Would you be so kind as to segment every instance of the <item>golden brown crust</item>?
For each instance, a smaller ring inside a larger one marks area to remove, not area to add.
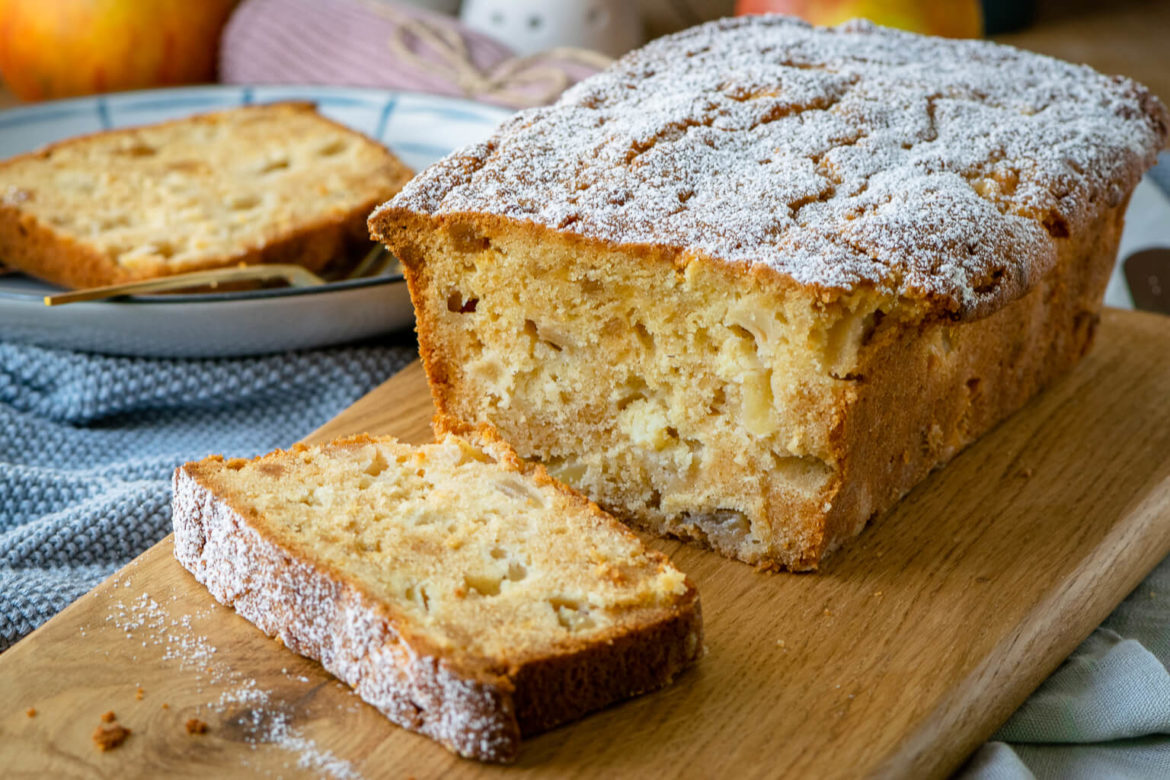
[[[456,151],[417,177],[384,210],[403,209],[430,216],[493,215],[624,246],[635,256],[654,246],[683,258],[699,253],[746,267],[767,265],[819,297],[847,296],[866,287],[945,316],[978,320],[1032,289],[1055,260],[1057,244],[1129,193],[1166,141],[1170,113],[1147,89],[1131,81],[986,41],[958,41],[909,34],[856,20],[831,28],[813,27],[793,18],[752,16],[721,20],[654,41],[565,93],[555,105],[520,112],[483,143]]]
[[[664,619],[648,625],[641,631],[624,633],[603,641],[583,645],[576,651],[533,660],[516,670],[513,680],[515,688],[513,698],[517,719],[523,735],[539,733],[626,698],[667,686],[677,673],[694,663],[703,653],[700,603],[692,586],[686,604]]]
[[[169,121],[150,126],[122,128],[68,139],[0,162],[0,256],[8,266],[65,287],[86,288],[143,280],[171,274],[248,264],[293,263],[318,272],[337,259],[355,255],[370,243],[364,221],[372,208],[402,187],[413,174],[392,153],[355,131],[319,115],[313,104],[300,101],[250,106]],[[368,150],[380,150],[382,163],[368,170],[367,180],[372,186],[367,196],[341,214],[322,210],[317,217],[270,232],[260,243],[239,245],[223,252],[175,263],[146,260],[127,267],[86,239],[48,224],[23,205],[31,195],[22,188],[6,187],[5,173],[25,163],[49,160],[56,152],[98,140],[131,138],[144,129],[180,128],[196,123],[217,123],[232,114],[285,109],[296,114],[311,113],[318,124],[360,141]]]
[[[916,484],[1072,368],[1090,348],[1098,321],[1102,295],[1114,262],[1129,197],[1075,234],[1059,241],[1059,262],[1033,290],[990,316],[968,324],[938,325],[921,334],[893,328],[877,333],[856,391],[833,431],[833,443],[843,468],[831,510],[822,521],[826,530],[820,544],[810,549],[796,568],[814,568],[824,555],[861,531],[870,520],[889,509]],[[889,377],[893,365],[901,377]]]

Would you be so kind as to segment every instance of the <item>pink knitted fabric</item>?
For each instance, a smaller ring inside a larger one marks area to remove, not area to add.
[[[548,94],[549,80],[542,86],[524,78],[503,86],[524,96],[524,100],[493,93],[468,94],[451,74],[452,50],[440,51],[423,39],[408,32],[403,39],[408,49],[424,62],[404,60],[389,43],[403,20],[453,31],[462,38],[469,67],[485,73],[514,57],[506,46],[486,36],[467,30],[454,19],[409,5],[368,0],[246,0],[237,9],[224,31],[220,56],[220,80],[229,84],[322,84],[387,88],[472,98],[511,106],[550,101],[556,94]],[[565,73],[567,86],[591,74],[595,69],[579,64],[547,59],[534,63],[546,73],[550,67]]]

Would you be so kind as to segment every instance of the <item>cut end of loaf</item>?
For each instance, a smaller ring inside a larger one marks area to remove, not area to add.
[[[473,214],[427,217],[391,207],[374,216],[374,229],[404,261],[417,316],[420,347],[441,420],[491,423],[517,450],[627,522],[651,532],[691,539],[746,562],[795,570],[816,569],[828,553],[856,534],[926,476],[1076,362],[1089,342],[1125,210],[1123,203],[1102,213],[1084,232],[1062,240],[1054,267],[1028,293],[988,317],[964,323],[938,317],[913,302],[862,285],[849,294],[827,295],[792,284],[766,267],[746,267],[693,254],[587,240],[518,221]]]
[[[855,391],[861,352],[879,332],[892,300],[870,291],[810,307],[808,298],[765,273],[764,282],[715,263],[654,257],[565,238],[540,230],[469,217],[444,219],[438,229],[417,231],[390,224],[379,229],[407,264],[424,359],[441,413],[440,421],[490,421],[517,450],[633,525],[652,532],[698,540],[729,556],[753,563],[781,563],[792,570],[814,567],[826,545],[825,518],[840,485],[842,471],[834,427]]]

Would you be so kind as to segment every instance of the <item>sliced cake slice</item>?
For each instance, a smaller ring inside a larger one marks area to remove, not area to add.
[[[174,479],[175,555],[216,598],[299,654],[314,658],[397,724],[431,737],[464,757],[503,762],[515,757],[521,736],[542,731],[619,700],[663,686],[702,654],[698,592],[664,555],[646,549],[634,534],[579,494],[523,461],[488,429],[463,438],[449,434],[434,444],[414,448],[390,438],[353,437],[322,446],[297,446],[252,460],[211,457],[179,468]]]
[[[233,108],[146,126],[116,129],[62,141],[0,163],[0,260],[10,267],[63,286],[81,288],[124,283],[202,270],[268,263],[296,263],[316,273],[370,250],[364,222],[371,208],[400,190],[412,172],[382,144],[319,114],[311,102],[284,102]]]

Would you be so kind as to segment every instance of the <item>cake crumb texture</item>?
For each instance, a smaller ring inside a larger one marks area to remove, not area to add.
[[[98,750],[105,752],[116,749],[122,745],[132,733],[130,729],[116,723],[109,726],[97,726],[92,735],[92,739]]]

